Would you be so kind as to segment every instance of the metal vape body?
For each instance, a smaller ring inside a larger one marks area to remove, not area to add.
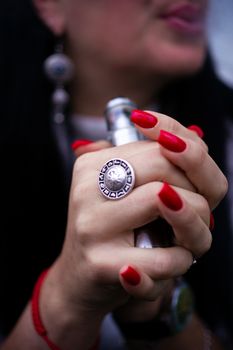
[[[132,122],[131,123],[130,117],[132,110],[137,109],[136,104],[129,99],[124,97],[118,97],[109,101],[106,106],[104,113],[107,125],[108,133],[108,139],[114,146],[118,146],[137,141],[145,139],[137,130]],[[165,247],[172,245],[172,241],[173,233],[170,226],[162,219],[158,219],[151,223],[139,228],[135,230],[135,246],[142,248]]]
[[[117,146],[137,141],[140,139],[139,133],[130,120],[130,116],[132,111],[138,107],[132,101],[127,98],[122,97],[118,97],[109,101],[107,104],[104,112],[106,120],[108,132],[108,140],[113,144],[111,145]]]

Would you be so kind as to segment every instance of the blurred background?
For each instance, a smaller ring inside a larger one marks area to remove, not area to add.
[[[210,0],[210,15],[208,23],[208,30],[210,49],[213,57],[217,72],[220,78],[229,86],[233,87],[233,0]]]

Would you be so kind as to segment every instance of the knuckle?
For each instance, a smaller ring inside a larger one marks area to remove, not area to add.
[[[74,166],[74,173],[76,174],[80,172],[82,170],[88,168],[86,167],[90,168],[90,165],[93,158],[93,153],[87,153],[80,155],[76,160]]]
[[[90,241],[94,244],[101,240],[103,241],[106,237],[106,235],[112,227],[112,221],[111,224],[108,220],[104,220],[103,216],[101,212],[102,211],[101,206],[92,206],[94,207],[87,206],[85,209],[81,208],[80,212],[77,216],[75,220],[75,227],[76,231],[79,235],[79,239],[83,242]]]
[[[85,156],[86,155],[82,155],[76,159],[74,164],[73,171],[73,175],[75,175],[79,173],[79,172],[83,167],[83,159]]]
[[[108,284],[106,287],[106,290],[110,291],[116,288],[116,285],[114,286],[110,284],[111,282],[115,283],[118,278],[118,271],[117,262],[116,262],[113,257],[112,261],[109,261],[108,257],[109,256],[104,254],[102,250],[98,247],[94,246],[89,247],[91,248],[85,250],[84,255],[85,253],[84,257],[87,269],[88,269],[90,278],[94,282],[100,283],[100,281],[104,282],[108,282]]]
[[[169,132],[176,134],[178,134],[180,129],[181,124],[175,120],[171,117],[167,116],[163,116],[164,121],[166,126],[164,129]]]
[[[211,248],[213,239],[212,240],[212,235],[209,233],[207,236],[205,245],[204,245],[207,252],[210,248]]]
[[[209,231],[207,233],[207,230],[203,228],[203,232],[201,232],[202,242],[202,243],[199,248],[199,250],[195,256],[199,257],[205,254],[211,248],[212,242],[212,236]]]
[[[86,268],[88,269],[89,273],[89,277],[93,280],[99,281],[100,277],[101,277],[100,273],[104,270],[102,266],[102,263],[98,256],[93,249],[85,249],[84,252],[83,258],[85,261]]]
[[[86,246],[90,240],[91,236],[90,222],[88,221],[90,221],[87,217],[83,215],[79,215],[76,219],[75,224],[75,232],[77,233],[78,241],[81,247],[82,246]]]
[[[193,147],[192,157],[191,158],[190,167],[189,171],[192,172],[196,172],[197,170],[198,169],[202,167],[206,160],[207,154],[206,150],[202,147],[196,143],[194,147],[194,143],[192,143]]]
[[[220,198],[222,199],[226,194],[228,190],[228,181],[226,177],[222,174],[222,179],[220,187],[219,185]]]
[[[211,210],[213,210],[225,196],[228,190],[228,181],[226,177],[222,174],[221,177],[220,181],[218,181],[218,186],[215,186],[214,189],[215,190],[213,196],[211,200],[210,198],[210,206]]]
[[[76,193],[76,197],[79,202],[80,200],[85,199],[86,202],[88,197],[88,195],[87,197],[90,187],[90,185],[88,181],[84,181],[77,185],[75,189]]]
[[[207,144],[199,137],[198,138],[198,142],[201,146],[201,148],[202,146],[207,153],[209,152],[209,148]]]
[[[93,223],[93,217],[86,209],[85,213],[80,214],[76,216],[75,223],[75,229],[78,234],[79,240],[81,240],[81,242],[86,242],[87,240],[91,240],[95,241],[97,237],[101,231],[100,226],[97,222]]]
[[[70,194],[70,200],[71,200],[74,207],[75,208],[79,210],[83,204],[84,202],[87,207],[89,203],[88,199],[88,195],[90,187],[89,183],[87,181],[81,182],[81,181],[74,185],[73,187]]]
[[[210,209],[208,201],[204,196],[200,195],[199,196],[198,210],[200,214],[204,218],[205,222],[209,222],[210,213]]]

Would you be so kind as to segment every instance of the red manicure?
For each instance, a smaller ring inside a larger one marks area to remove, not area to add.
[[[77,148],[78,148],[82,146],[83,146],[93,143],[93,141],[85,139],[80,139],[82,140],[77,140],[72,143],[71,147],[74,152]]]
[[[167,149],[174,152],[180,152],[184,151],[186,147],[186,143],[181,139],[173,134],[170,133],[164,130],[161,130],[159,136],[158,140],[157,140],[160,144],[161,145]]]
[[[131,121],[139,126],[143,128],[152,128],[157,124],[158,120],[155,116],[147,112],[139,110],[133,110],[131,114]]]
[[[141,279],[140,275],[139,274],[135,269],[130,266],[128,266],[120,272],[120,274],[125,281],[126,282],[130,285],[135,286],[139,284]]]
[[[215,224],[215,222],[214,217],[212,213],[210,215],[210,219],[209,228],[211,232],[214,228]]]
[[[180,197],[176,192],[169,184],[165,183],[164,184],[161,190],[158,195],[161,200],[165,206],[172,210],[176,211],[180,210],[183,206],[183,205],[182,201]]]
[[[201,138],[205,137],[204,136],[204,132],[203,131],[199,126],[195,125],[192,125],[187,128],[187,129],[191,130],[195,132],[196,132],[197,135]]]

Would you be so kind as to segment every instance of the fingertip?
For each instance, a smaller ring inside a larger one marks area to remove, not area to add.
[[[86,139],[78,139],[80,140],[76,140],[71,144],[71,148],[74,152],[79,148],[83,146],[89,145],[89,144],[93,143],[93,141]]]
[[[128,265],[129,266],[124,266],[120,271],[120,275],[124,281],[125,282],[131,286],[136,286],[140,283],[141,279],[141,277],[140,275],[132,266]]]
[[[211,212],[210,217],[210,219],[209,228],[211,232],[214,228],[215,226],[215,220],[213,215]]]
[[[159,197],[162,202],[165,206],[171,210],[175,211],[179,211],[183,206],[183,202],[178,194],[168,183],[164,182],[163,186],[158,194]]]
[[[158,120],[156,116],[144,111],[140,110],[133,110],[131,114],[131,121],[137,125],[143,128],[147,129],[152,128],[157,124]]]
[[[179,137],[169,132],[164,130],[160,130],[160,133],[157,141],[158,141],[159,144],[165,148],[173,152],[179,153],[184,151],[186,148],[186,143]]]
[[[197,125],[191,125],[188,127],[186,128],[188,129],[195,132],[202,140],[204,137],[204,133],[202,129]]]

